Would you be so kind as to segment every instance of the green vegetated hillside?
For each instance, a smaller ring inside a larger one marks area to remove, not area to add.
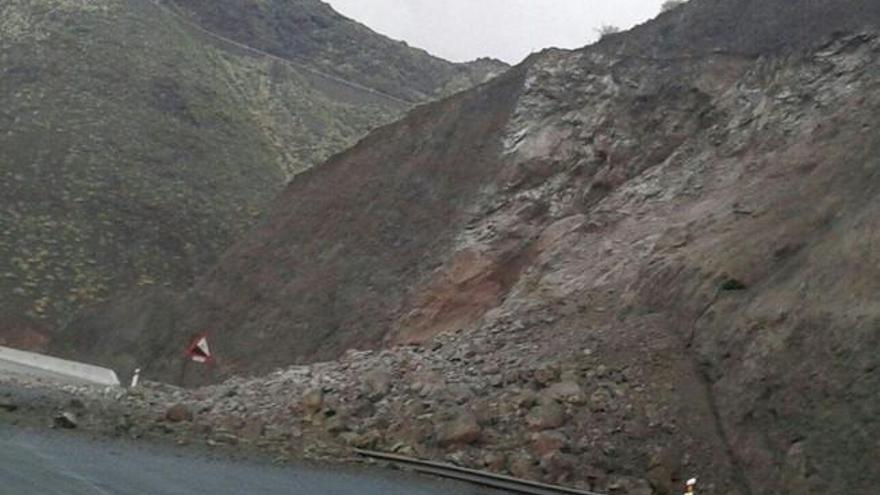
[[[184,287],[260,215],[266,205],[292,176],[353,143],[368,130],[399,116],[408,104],[233,45],[206,34],[148,0],[9,0],[0,4],[0,306],[0,341],[38,347],[57,325],[84,306],[92,305],[125,288],[160,286]],[[380,36],[360,29],[359,36]],[[283,28],[295,30],[298,19]]]
[[[159,0],[165,5],[201,26],[234,40],[279,56],[300,61],[315,69],[344,78],[408,101],[418,101],[468,88],[504,71],[508,67],[502,61],[483,59],[467,64],[456,64],[433,56],[422,50],[412,48],[405,43],[378,36],[368,28],[336,12],[326,3],[314,0]]]

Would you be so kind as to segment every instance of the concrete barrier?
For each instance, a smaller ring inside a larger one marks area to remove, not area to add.
[[[39,354],[17,350],[0,346],[0,375],[6,369],[11,373],[42,377],[70,383],[83,383],[107,386],[120,386],[119,379],[113,370]]]

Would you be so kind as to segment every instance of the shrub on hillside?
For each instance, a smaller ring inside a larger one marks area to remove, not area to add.
[[[622,30],[618,27],[613,25],[608,25],[606,24],[596,29],[600,39],[613,34],[619,33]]]
[[[661,12],[666,12],[676,8],[686,3],[686,0],[665,0],[661,7]]]

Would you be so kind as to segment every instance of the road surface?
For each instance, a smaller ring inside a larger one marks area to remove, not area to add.
[[[123,443],[90,441],[61,433],[39,433],[0,426],[0,495],[36,494],[43,495],[312,495],[501,495],[501,492],[488,491],[467,485],[385,471],[348,468],[277,467],[249,462],[210,459],[167,449],[147,447]]]

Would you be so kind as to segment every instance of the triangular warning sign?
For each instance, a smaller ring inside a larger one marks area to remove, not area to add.
[[[208,344],[206,337],[202,337],[197,343],[195,347],[195,351],[199,351],[206,357],[210,356],[210,352]]]
[[[203,363],[209,361],[212,357],[206,335],[201,335],[195,339],[188,349],[187,354],[194,362]]]

